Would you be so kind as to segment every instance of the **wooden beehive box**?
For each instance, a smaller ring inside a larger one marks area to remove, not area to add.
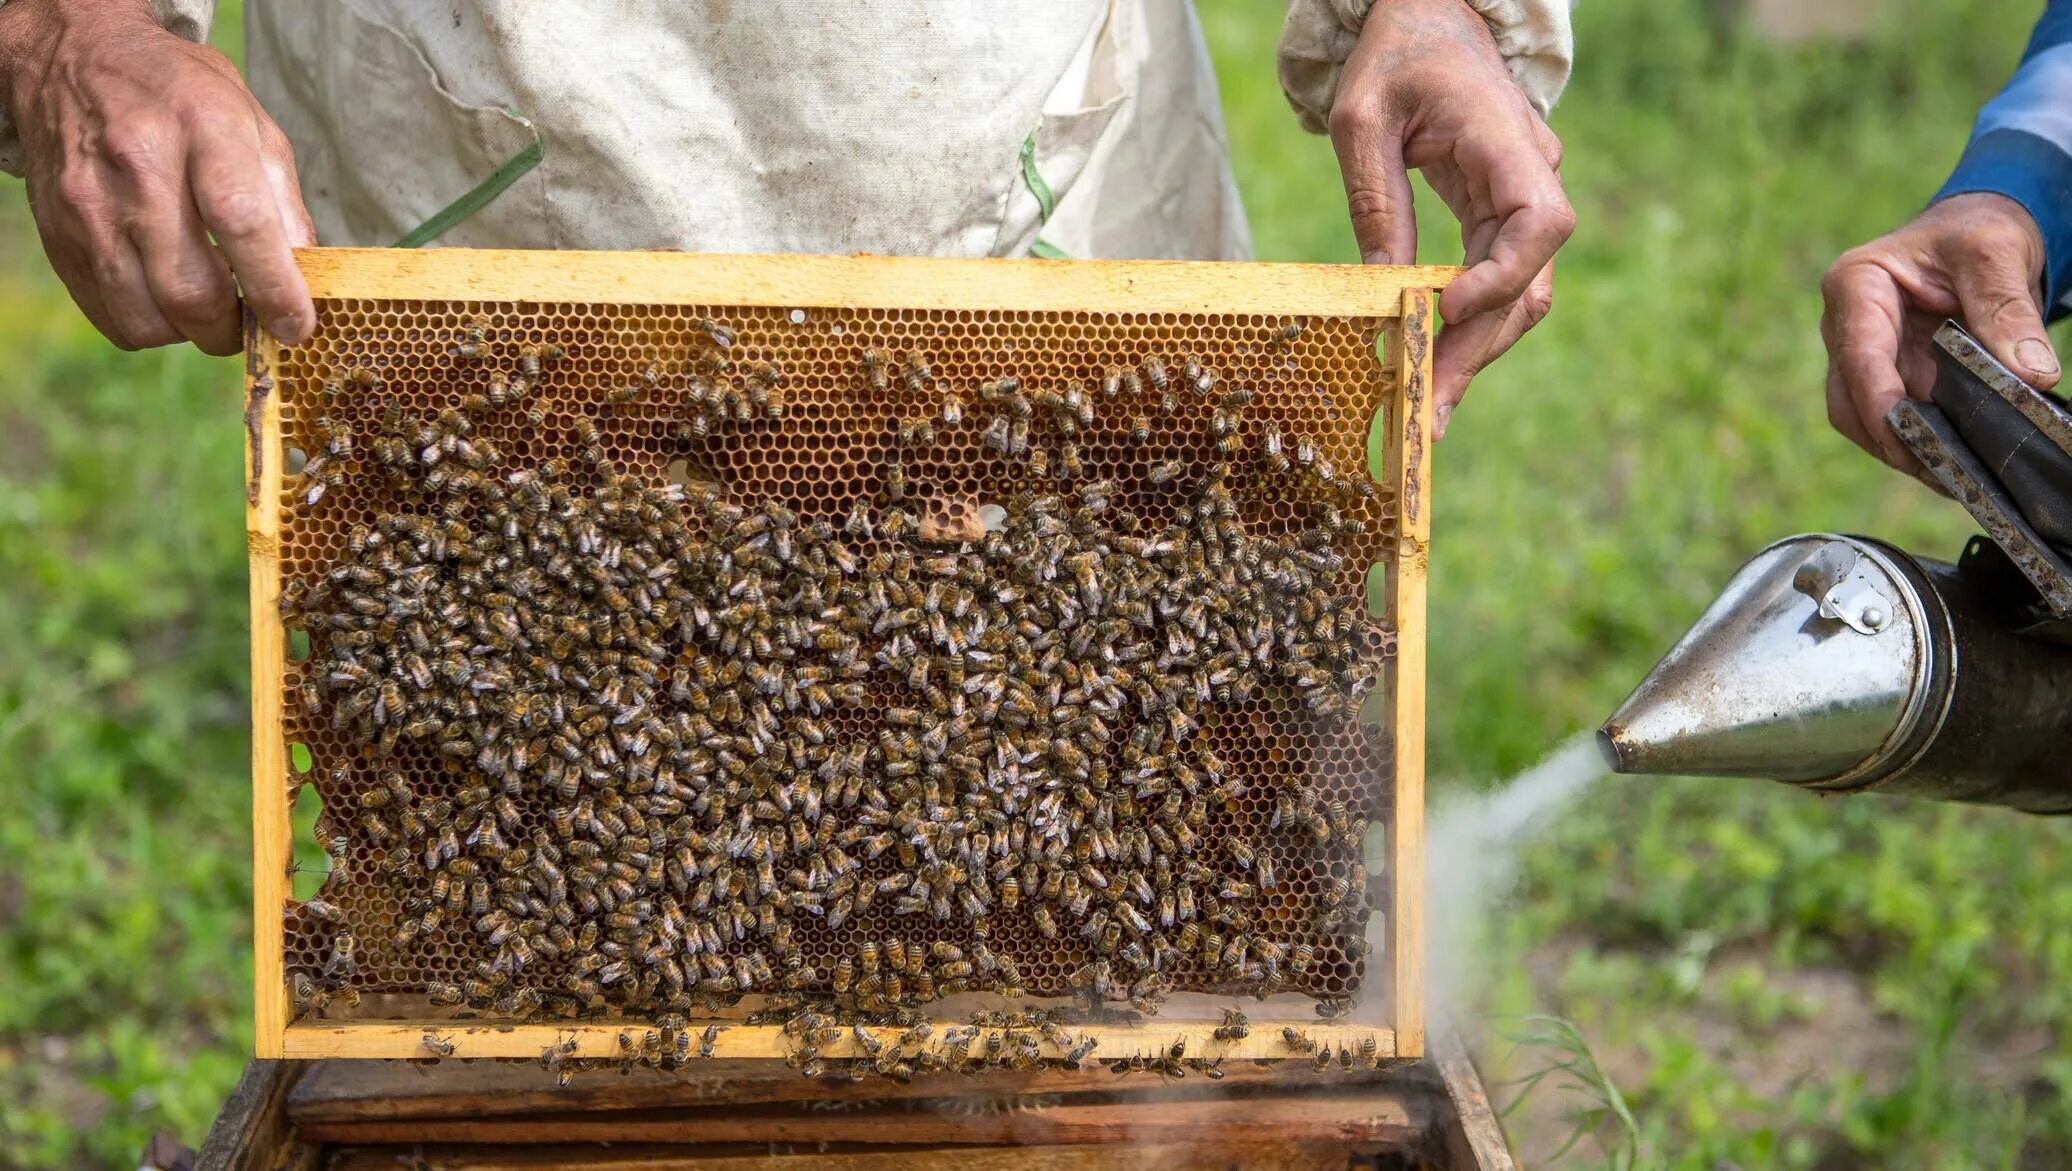
[[[1266,695],[1203,730],[1260,795],[1298,770],[1373,822],[1370,955],[1316,939],[1316,961],[1275,1000],[1254,1006],[1249,1037],[1217,1040],[1215,1004],[1239,1004],[1215,979],[1179,985],[1201,999],[1139,1021],[1126,1014],[1073,1027],[1106,1060],[1163,1053],[1179,1038],[1196,1058],[1288,1057],[1280,1026],[1292,1022],[1324,1045],[1390,1059],[1423,1053],[1422,858],[1426,544],[1430,522],[1428,379],[1435,296],[1451,269],[1288,265],[316,249],[299,254],[321,317],[311,341],[288,349],[248,327],[247,407],[254,720],[256,1052],[263,1057],[423,1057],[429,1030],[461,1057],[535,1058],[556,1045],[575,1058],[618,1058],[626,1022],[606,1014],[517,1022],[430,1005],[426,981],[461,979],[474,953],[455,930],[400,945],[392,938],[409,895],[380,874],[353,818],[377,771],[371,750],[296,704],[303,669],[279,605],[284,580],[328,570],[384,491],[374,474],[348,476],[312,504],[298,462],[320,445],[316,415],[365,431],[384,410],[437,414],[479,388],[482,366],[455,360],[459,340],[478,330],[488,346],[558,346],[561,355],[540,378],[531,421],[516,410],[482,428],[518,468],[567,452],[566,428],[590,419],[622,474],[716,479],[731,500],[779,499],[804,514],[837,518],[853,499],[883,495],[889,462],[923,499],[1003,502],[1028,483],[1030,468],[981,447],[982,417],[948,428],[927,457],[899,456],[891,434],[911,411],[898,381],[878,392],[858,370],[866,352],[923,353],[941,385],[971,386],[1012,373],[1030,386],[1099,383],[1104,371],[1187,356],[1251,392],[1247,428],[1275,421],[1348,476],[1373,468],[1379,491],[1347,507],[1362,521],[1342,583],[1349,596],[1366,589],[1396,649],[1364,716],[1325,722]],[[771,362],[786,371],[783,416],[686,449],[675,429],[684,356],[708,321],[725,324],[740,362]],[[1142,496],[1144,464],[1205,459],[1211,444],[1207,411],[1161,415],[1156,438],[1128,435],[1145,405],[1118,404],[1075,441],[1091,470]],[[1088,949],[1073,936],[1046,942],[1017,915],[997,915],[995,946],[1015,956],[1031,997],[1061,996]],[[1259,922],[1286,926],[1283,947],[1302,943],[1322,886],[1361,861],[1360,857],[1288,856]],[[293,899],[291,809],[300,786],[314,784],[325,805],[316,836],[336,849],[321,895],[337,912],[320,920]],[[319,968],[341,929],[357,939],[356,1004],[297,1014],[287,986],[294,973]],[[1248,524],[1292,523],[1299,495],[1260,470],[1232,485]],[[744,1022],[752,996],[716,1040],[717,1057],[777,1057],[789,1049],[779,1024]],[[1272,809],[1265,795],[1218,810],[1212,830],[1259,831]],[[849,943],[808,923],[800,937],[817,965]],[[1304,997],[1355,997],[1351,1016],[1321,1024]],[[427,764],[411,774],[421,786],[460,785],[464,770]],[[899,927],[917,940],[958,939],[955,923]],[[639,402],[607,404],[613,389],[645,381]],[[829,1059],[854,1055],[847,1036],[820,1050]],[[340,393],[340,375],[357,368],[374,375]]]

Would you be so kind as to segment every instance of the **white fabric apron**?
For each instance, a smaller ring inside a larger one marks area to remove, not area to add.
[[[247,72],[254,91],[294,144],[306,201],[324,244],[392,244],[541,136],[546,161],[441,241],[455,245],[957,255],[1025,255],[1039,238],[1072,256],[1246,259],[1250,245],[1229,162],[1213,71],[1189,0],[610,0],[247,0]],[[1374,0],[1288,0],[1278,59],[1284,90],[1304,125],[1321,130],[1347,55]],[[1468,0],[1488,21],[1519,85],[1544,113],[1566,81],[1571,55],[1567,0]],[[163,25],[189,40],[207,36],[214,0],[150,0]],[[1035,166],[1058,200],[1047,224],[1021,171],[1020,148],[1033,134]],[[0,109],[0,170],[20,173],[20,142]]]
[[[404,0],[250,0],[247,71],[256,94],[295,144],[306,198],[324,243],[387,245],[492,172],[540,133],[546,161],[442,241],[474,246],[971,255],[1024,255],[1039,236],[1074,256],[1245,258],[1250,247],[1229,165],[1214,77],[1190,6],[1180,0],[1055,0],[1042,4],[981,4],[966,0],[651,0],[550,8],[539,0],[473,0],[465,5]],[[1057,197],[1055,216],[1043,226],[1018,158],[1033,133],[1037,169]]]

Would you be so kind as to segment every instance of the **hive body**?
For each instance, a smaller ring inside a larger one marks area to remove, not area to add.
[[[613,472],[653,483],[717,484],[727,500],[841,525],[859,501],[900,504],[921,516],[929,554],[975,534],[986,509],[1100,480],[1154,532],[1194,498],[1176,488],[1223,460],[1238,525],[1262,538],[1295,540],[1328,490],[1307,470],[1323,464],[1342,482],[1363,476],[1375,448],[1377,491],[1344,491],[1333,590],[1374,599],[1375,628],[1394,638],[1394,659],[1362,716],[1313,713],[1283,686],[1209,706],[1198,737],[1242,782],[1243,795],[1211,812],[1203,835],[1256,843],[1277,877],[1251,933],[1314,957],[1276,982],[1297,996],[1355,999],[1354,1023],[1317,1024],[1302,1002],[1255,1010],[1249,1037],[1214,1036],[1217,1019],[1105,1020],[1076,1027],[1106,1060],[1165,1049],[1178,1033],[1205,1056],[1291,1056],[1279,1039],[1282,1015],[1325,1043],[1385,1057],[1419,1053],[1424,539],[1429,527],[1425,399],[1431,294],[1449,272],[1312,266],[938,261],[838,258],[312,250],[302,256],[322,318],[310,343],[284,349],[253,333],[247,392],[254,657],[257,1046],[261,1056],[423,1056],[427,1027],[459,1056],[536,1057],[558,1043],[573,1057],[619,1057],[621,1021],[603,1016],[514,1024],[462,1019],[427,1002],[427,984],[462,982],[487,953],[478,935],[450,922],[406,944],[394,938],[413,890],[379,868],[380,846],[354,817],[393,770],[421,794],[459,791],[468,771],[407,745],[379,761],[362,734],[297,702],[324,647],[302,662],[291,656],[279,601],[282,582],[318,577],[349,559],[348,534],[377,515],[423,508],[371,473],[343,477],[314,500],[300,462],[323,451],[318,415],[351,430],[362,451],[386,410],[435,417],[483,386],[471,334],[507,361],[525,347],[558,349],[524,409],[483,412],[474,427],[513,470],[584,458],[575,434],[593,424]],[[1362,848],[1343,839],[1316,847],[1268,830],[1278,791],[1297,782],[1381,828],[1367,848],[1371,955],[1347,946],[1352,934],[1314,930],[1334,883],[1358,872]],[[687,438],[684,397],[716,324],[728,332],[727,361],[781,371],[780,410]],[[1072,930],[1050,940],[1036,929],[1031,891],[1017,908],[990,907],[988,939],[1032,998],[1067,996],[1097,948]],[[864,938],[970,947],[969,922],[895,912],[888,896],[835,931],[813,916],[795,921],[798,951],[823,977]],[[1039,411],[1026,450],[1004,451],[985,434],[995,414],[976,391],[1011,376],[1031,392],[1076,388],[1092,400],[1075,435],[1062,437]],[[319,914],[290,898],[289,805],[303,783],[324,800],[317,839],[338,844]],[[293,1016],[285,982],[332,962],[342,930],[354,937],[358,1006]],[[1179,384],[1189,359],[1224,387],[1250,390],[1223,453],[1209,393],[1166,401],[1146,363]],[[869,702],[826,718],[832,739],[867,740],[885,729],[884,707],[912,701],[873,681]],[[788,1050],[776,1024],[739,1024],[749,998],[714,1045],[721,1056],[776,1056]],[[1219,995],[1253,990],[1195,959],[1166,965],[1174,991]],[[851,542],[861,558],[920,539],[873,534]],[[897,878],[903,863],[891,852],[865,865],[867,879]],[[547,802],[527,793],[514,801],[528,825],[547,818]],[[1262,452],[1269,431],[1289,445],[1288,471]],[[566,960],[547,959],[528,978],[565,980]],[[365,389],[334,385],[353,368],[375,372]],[[1122,370],[1132,377],[1111,399],[1100,388]],[[311,768],[296,772],[292,745],[307,746]],[[917,443],[912,426],[925,417],[934,434]]]

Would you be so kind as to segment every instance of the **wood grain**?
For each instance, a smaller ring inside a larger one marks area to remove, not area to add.
[[[256,327],[248,311],[245,324],[246,380],[245,416],[253,740],[254,1051],[259,1058],[283,1057],[282,1037],[289,1007],[284,975],[284,908],[292,892],[288,876],[293,854],[280,681],[283,675],[285,633],[279,614],[282,450],[279,399],[273,377],[277,353],[275,341]]]
[[[305,1069],[304,1063],[255,1060],[248,1062],[241,1079],[226,1100],[194,1160],[194,1171],[303,1171],[315,1165],[317,1151],[297,1140],[284,1105]]]
[[[661,1110],[430,1119],[311,1121],[297,1128],[309,1142],[540,1143],[599,1142],[808,1142],[1049,1145],[1175,1143],[1207,1145],[1256,1142],[1268,1134],[1279,1144],[1414,1144],[1431,1134],[1436,1115],[1429,1100],[1391,1100],[1353,1089],[1334,1094],[1177,1096],[1157,1102],[1066,1099],[1055,1103],[1023,1103],[1019,1108],[955,1113],[912,1102],[848,1110],[802,1110],[790,1105],[744,1106],[705,1111]]]
[[[1429,1063],[1436,1066],[1452,1108],[1449,1123],[1445,1129],[1449,1153],[1455,1165],[1465,1171],[1517,1171],[1498,1112],[1493,1108],[1481,1079],[1457,1034],[1442,1033],[1433,1046]]]
[[[288,1098],[287,1113],[298,1123],[381,1118],[390,1119],[512,1115],[539,1112],[590,1112],[785,1102],[804,1104],[836,1101],[928,1099],[947,1102],[1097,1092],[1121,1098],[1161,1096],[1170,1085],[1197,1085],[1196,1075],[1179,1084],[1146,1073],[1117,1076],[1095,1063],[1080,1071],[991,1069],[967,1076],[920,1077],[905,1083],[882,1077],[862,1086],[831,1078],[805,1078],[783,1063],[762,1059],[711,1059],[669,1072],[640,1068],[625,1074],[583,1074],[562,1088],[553,1074],[531,1064],[445,1062],[428,1068],[397,1061],[317,1061]],[[1220,1090],[1329,1091],[1364,1085],[1377,1094],[1432,1091],[1401,1069],[1313,1072],[1305,1062],[1291,1061],[1275,1067],[1235,1061],[1224,1066]]]
[[[566,1145],[524,1147],[413,1144],[408,1146],[348,1146],[330,1152],[331,1171],[393,1171],[417,1166],[429,1171],[536,1171],[565,1168],[581,1171],[816,1171],[822,1167],[853,1171],[1099,1171],[1120,1165],[1114,1149],[1100,1146],[1020,1146],[996,1149],[965,1147],[853,1147],[816,1145],[803,1150],[787,1144],[754,1144],[743,1147],[697,1147]],[[1247,1171],[1343,1171],[1350,1163],[1344,1146],[1302,1146],[1257,1142],[1216,1146],[1151,1143],[1130,1148],[1126,1165],[1134,1171],[1195,1171],[1210,1167],[1243,1168]]]
[[[1424,883],[1425,879],[1424,794],[1426,699],[1426,585],[1431,525],[1430,439],[1433,414],[1431,397],[1432,323],[1436,317],[1436,296],[1430,289],[1414,289],[1403,292],[1399,336],[1398,387],[1389,466],[1398,500],[1398,547],[1391,568],[1391,612],[1398,638],[1391,687],[1394,776],[1391,869],[1393,904],[1390,926],[1393,963],[1391,993],[1398,1055],[1419,1056],[1424,1052]]]
[[[639,1023],[598,1022],[512,1025],[470,1021],[333,1021],[304,1019],[287,1026],[282,1045],[289,1057],[424,1057],[423,1037],[429,1030],[454,1047],[452,1057],[538,1058],[547,1047],[574,1040],[576,1057],[613,1058],[622,1056],[620,1033],[643,1028]],[[1187,1056],[1215,1059],[1285,1058],[1291,1056],[1280,1035],[1283,1024],[1295,1024],[1322,1045],[1357,1050],[1364,1037],[1374,1036],[1379,1058],[1397,1057],[1394,1034],[1387,1028],[1352,1025],[1321,1026],[1309,1021],[1254,1021],[1245,1040],[1218,1041],[1211,1038],[1214,1023],[1157,1021],[1144,1025],[1082,1025],[1069,1028],[1075,1039],[1093,1037],[1100,1042],[1088,1061],[1157,1055],[1178,1038],[1187,1038]],[[786,1056],[790,1047],[780,1025],[730,1026],[717,1036],[714,1058],[769,1058]],[[829,1060],[861,1055],[854,1037],[845,1035],[819,1051]],[[1045,1057],[1062,1056],[1056,1045],[1041,1043]],[[973,1046],[974,1053],[984,1047],[984,1032]],[[940,1028],[929,1046],[940,1048]]]
[[[1451,267],[1213,262],[914,258],[844,256],[430,249],[311,249],[298,250],[297,258],[314,298],[728,305],[811,308],[824,306],[956,310],[1231,313],[1391,317],[1401,312],[1405,290],[1443,288],[1460,270]]]

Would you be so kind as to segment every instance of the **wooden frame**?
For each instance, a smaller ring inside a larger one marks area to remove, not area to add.
[[[1222,1082],[1116,1079],[1105,1070],[985,1071],[970,1077],[855,1083],[801,1077],[774,1063],[723,1059],[672,1074],[641,1070],[627,1077],[581,1079],[566,1088],[532,1065],[478,1063],[442,1067],[434,1077],[396,1062],[252,1061],[193,1161],[196,1171],[302,1171],[316,1167],[390,1168],[402,1151],[421,1150],[440,1166],[504,1169],[570,1166],[627,1171],[712,1171],[719,1168],[1093,1168],[1117,1165],[1171,1168],[1232,1165],[1325,1171],[1400,1162],[1439,1171],[1514,1171],[1507,1141],[1478,1074],[1455,1036],[1436,1034],[1427,1060],[1381,1070],[1319,1074],[1297,1066],[1228,1065]]]
[[[1213,1021],[1162,1017],[1143,1026],[1089,1025],[1073,1031],[1100,1037],[1099,1058],[1156,1055],[1184,1035],[1193,1057],[1288,1057],[1278,1034],[1292,1023],[1323,1044],[1357,1049],[1370,1037],[1382,1059],[1416,1058],[1425,1052],[1423,976],[1425,583],[1430,525],[1431,344],[1437,293],[1458,271],[1452,268],[1126,261],[1051,261],[438,250],[309,249],[297,257],[315,299],[487,300],[640,304],[837,305],[866,308],[1222,313],[1239,304],[1250,313],[1396,319],[1382,367],[1389,376],[1383,463],[1398,504],[1397,547],[1387,575],[1386,595],[1398,634],[1385,719],[1394,746],[1390,1012],[1387,1025],[1318,1025],[1314,1020],[1255,1020],[1246,1040],[1216,1041]],[[278,615],[283,464],[277,344],[248,320],[246,330],[247,517],[252,627],[255,1005],[255,1052],[260,1058],[419,1057],[429,1028],[463,1057],[537,1058],[547,1047],[574,1040],[578,1057],[617,1057],[622,1022],[601,1021],[511,1025],[480,1021],[370,1019],[289,1021],[281,909],[291,898],[291,798],[296,786],[282,733],[281,678],[287,635]],[[779,1026],[733,1024],[717,1038],[716,1057],[781,1057],[788,1051]],[[821,1053],[842,1058],[855,1043],[847,1037]]]

